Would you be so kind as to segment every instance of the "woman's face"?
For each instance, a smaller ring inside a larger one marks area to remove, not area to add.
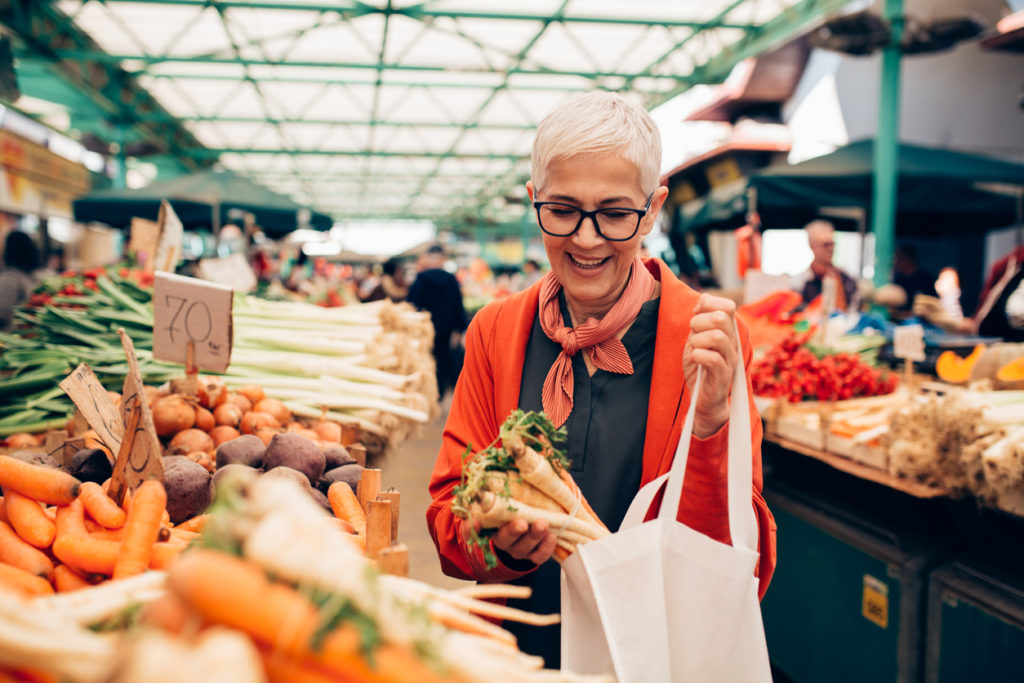
[[[630,273],[630,268],[644,237],[650,232],[667,194],[667,188],[659,187],[655,192],[648,212],[641,222],[635,235],[627,241],[607,241],[598,234],[592,220],[586,218],[577,231],[567,237],[557,237],[541,232],[552,271],[561,284],[572,309],[577,316],[603,316],[614,304],[624,289]],[[548,166],[544,187],[534,187],[532,181],[526,184],[533,201],[555,201],[573,205],[588,211],[605,208],[624,208],[643,209],[650,191],[641,186],[639,172],[634,164],[616,155],[578,157],[554,161]]]

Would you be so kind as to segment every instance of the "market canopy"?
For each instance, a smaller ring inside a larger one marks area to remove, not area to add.
[[[338,219],[427,219],[443,225],[518,226],[527,208],[524,187],[533,132],[544,115],[573,95],[593,90],[621,91],[651,109],[696,85],[723,82],[736,64],[799,37],[848,4],[848,0],[703,0],[699,2],[533,0],[527,3],[475,2],[471,0],[246,0],[21,0],[0,5],[0,22],[14,42],[18,85],[26,96],[15,105],[58,129],[92,133],[96,149],[150,149],[152,155],[140,158],[180,172],[219,164]]]
[[[256,224],[270,237],[279,237],[303,226],[319,230],[329,230],[333,224],[332,218],[322,213],[314,212],[290,199],[269,190],[229,171],[208,169],[135,189],[105,190],[92,193],[73,202],[74,219],[80,222],[98,221],[116,227],[127,228],[134,216],[156,221],[161,200],[168,199],[186,229],[208,228],[213,229],[231,222],[241,223],[238,212],[252,213]]]
[[[775,164],[752,173],[746,183],[730,184],[685,204],[681,210],[681,230],[730,229],[744,223],[751,195],[764,228],[796,228],[820,215],[821,208],[859,208],[867,212],[871,207],[874,140],[866,139],[849,144],[830,153],[796,164]],[[923,234],[962,229],[990,229],[1011,225],[1018,220],[1018,200],[1013,191],[1024,191],[1024,165],[958,151],[905,144],[900,144],[898,150],[897,229],[904,234]],[[1008,186],[1006,192],[995,191],[992,186]]]

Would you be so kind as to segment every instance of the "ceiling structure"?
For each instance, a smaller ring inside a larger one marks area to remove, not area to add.
[[[219,164],[339,219],[429,219],[444,227],[521,224],[533,129],[547,112],[575,93],[598,89],[627,92],[651,109],[697,84],[721,82],[736,63],[799,36],[848,3],[841,0],[520,0],[514,3],[478,0],[271,1],[195,0],[0,0],[0,22],[13,39],[21,93],[52,104],[73,133],[151,153],[162,174]]]

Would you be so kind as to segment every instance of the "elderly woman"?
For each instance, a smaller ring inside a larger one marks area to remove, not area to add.
[[[429,485],[433,500],[427,511],[428,524],[447,575],[484,582],[509,582],[531,586],[532,597],[514,605],[538,613],[559,612],[559,566],[551,561],[556,538],[544,522],[511,521],[499,529],[491,541],[500,564],[488,571],[480,549],[467,546],[469,523],[451,514],[450,503],[467,445],[478,451],[494,441],[503,420],[516,408],[545,411],[555,425],[567,428],[570,472],[598,516],[612,530],[617,529],[639,487],[669,470],[690,400],[697,400],[696,417],[678,520],[721,541],[729,540],[725,465],[729,392],[737,358],[733,302],[694,292],[675,277],[662,260],[638,258],[642,240],[651,231],[669,190],[658,183],[661,155],[659,131],[645,110],[612,93],[592,93],[575,98],[543,119],[535,138],[527,190],[534,204],[551,270],[538,283],[512,297],[486,306],[474,318],[466,334],[466,363],[455,390],[439,456]],[[775,563],[775,524],[761,495],[760,420],[751,413],[754,480],[751,499],[760,528],[760,591],[763,596]],[[525,652],[542,655],[550,668],[559,665],[558,627],[510,627]],[[706,370],[700,396],[690,396],[698,365]],[[745,362],[749,365],[750,349],[745,329],[741,327]]]

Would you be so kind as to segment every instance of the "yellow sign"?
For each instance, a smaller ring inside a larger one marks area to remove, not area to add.
[[[709,183],[712,188],[740,179],[742,174],[738,164],[733,157],[729,156],[710,164],[706,167],[705,172]]]
[[[889,589],[886,583],[866,573],[863,577],[862,616],[868,620],[884,629],[888,627],[889,597]]]

